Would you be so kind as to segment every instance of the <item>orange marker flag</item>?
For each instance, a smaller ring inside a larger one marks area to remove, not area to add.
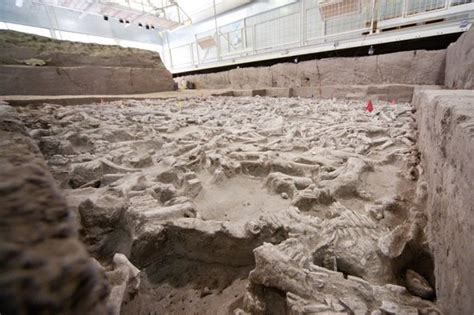
[[[369,100],[367,104],[366,110],[370,113],[371,112],[374,110],[373,104],[371,100]]]

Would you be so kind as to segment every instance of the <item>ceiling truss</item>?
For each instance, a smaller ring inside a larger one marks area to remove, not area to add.
[[[75,11],[80,13],[79,17],[81,18],[88,14],[103,16],[107,19],[114,18],[127,26],[134,23],[147,28],[153,28],[157,27],[161,29],[171,30],[179,26],[191,24],[191,19],[179,5],[176,0],[35,0],[32,2],[40,3],[46,5]]]

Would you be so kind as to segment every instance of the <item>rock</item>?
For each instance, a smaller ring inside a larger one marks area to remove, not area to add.
[[[411,269],[407,269],[405,276],[406,285],[408,290],[412,293],[422,298],[427,299],[431,297],[435,292],[426,279]]]

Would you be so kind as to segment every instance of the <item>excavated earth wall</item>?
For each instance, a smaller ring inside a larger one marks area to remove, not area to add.
[[[0,105],[0,268],[0,314],[107,314],[106,298],[109,292],[109,287],[102,273],[90,258],[83,244],[79,241],[75,217],[68,208],[65,200],[55,183],[37,146],[13,108],[6,105]]]
[[[186,82],[193,82],[196,89],[215,89],[219,88],[248,89],[276,87],[290,88],[317,87],[321,88],[334,85],[363,85],[386,84],[436,85],[444,83],[445,50],[433,51],[418,50],[373,56],[346,58],[334,58],[306,61],[297,64],[287,63],[279,64],[269,67],[258,67],[240,68],[222,72],[207,74],[202,74],[179,77],[175,79],[181,88],[186,88]],[[299,94],[296,88],[293,96],[304,96]]]
[[[166,91],[173,90],[174,85],[171,74],[164,66],[158,53],[136,49],[55,40],[44,37],[11,31],[1,31],[0,32],[0,95],[39,95],[126,94]]]
[[[474,167],[472,160],[474,153],[474,91],[460,90],[456,91],[441,90],[437,91],[422,91],[415,94],[414,103],[417,109],[417,118],[419,131],[418,144],[424,166],[424,178],[427,192],[426,211],[429,217],[428,222],[428,238],[435,262],[436,290],[438,294],[438,302],[447,314],[472,314],[474,307],[474,277],[472,273],[472,267],[474,263],[474,245],[473,241],[474,229],[474,197],[472,193],[474,189],[473,177],[474,173]]]
[[[450,88],[465,89],[474,89],[474,28],[473,28],[462,35],[456,42],[451,44],[447,49],[446,59],[445,82],[445,86]]]

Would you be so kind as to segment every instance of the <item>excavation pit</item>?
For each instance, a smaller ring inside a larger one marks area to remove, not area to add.
[[[204,98],[149,100],[129,100],[70,106],[49,105],[18,107],[19,115],[41,150],[52,173],[81,223],[81,237],[92,256],[105,266],[113,266],[119,252],[140,271],[134,278],[139,284],[127,282],[122,304],[122,313],[166,313],[231,314],[235,312],[270,313],[288,309],[307,310],[315,308],[321,295],[334,300],[320,309],[357,312],[380,309],[421,310],[435,309],[431,301],[414,296],[413,292],[426,292],[433,285],[428,282],[428,288],[412,288],[401,296],[394,293],[409,282],[404,274],[413,262],[416,249],[421,248],[424,241],[422,230],[426,222],[415,194],[419,169],[417,156],[414,111],[411,104],[377,101],[373,112],[367,112],[365,101],[252,97],[208,97]],[[338,290],[349,292],[345,299],[337,299],[337,292],[315,289],[323,278],[331,279]],[[367,294],[364,302],[357,298],[357,282],[377,293]],[[297,284],[301,276],[307,280],[301,287]],[[409,276],[424,278],[414,270]]]

